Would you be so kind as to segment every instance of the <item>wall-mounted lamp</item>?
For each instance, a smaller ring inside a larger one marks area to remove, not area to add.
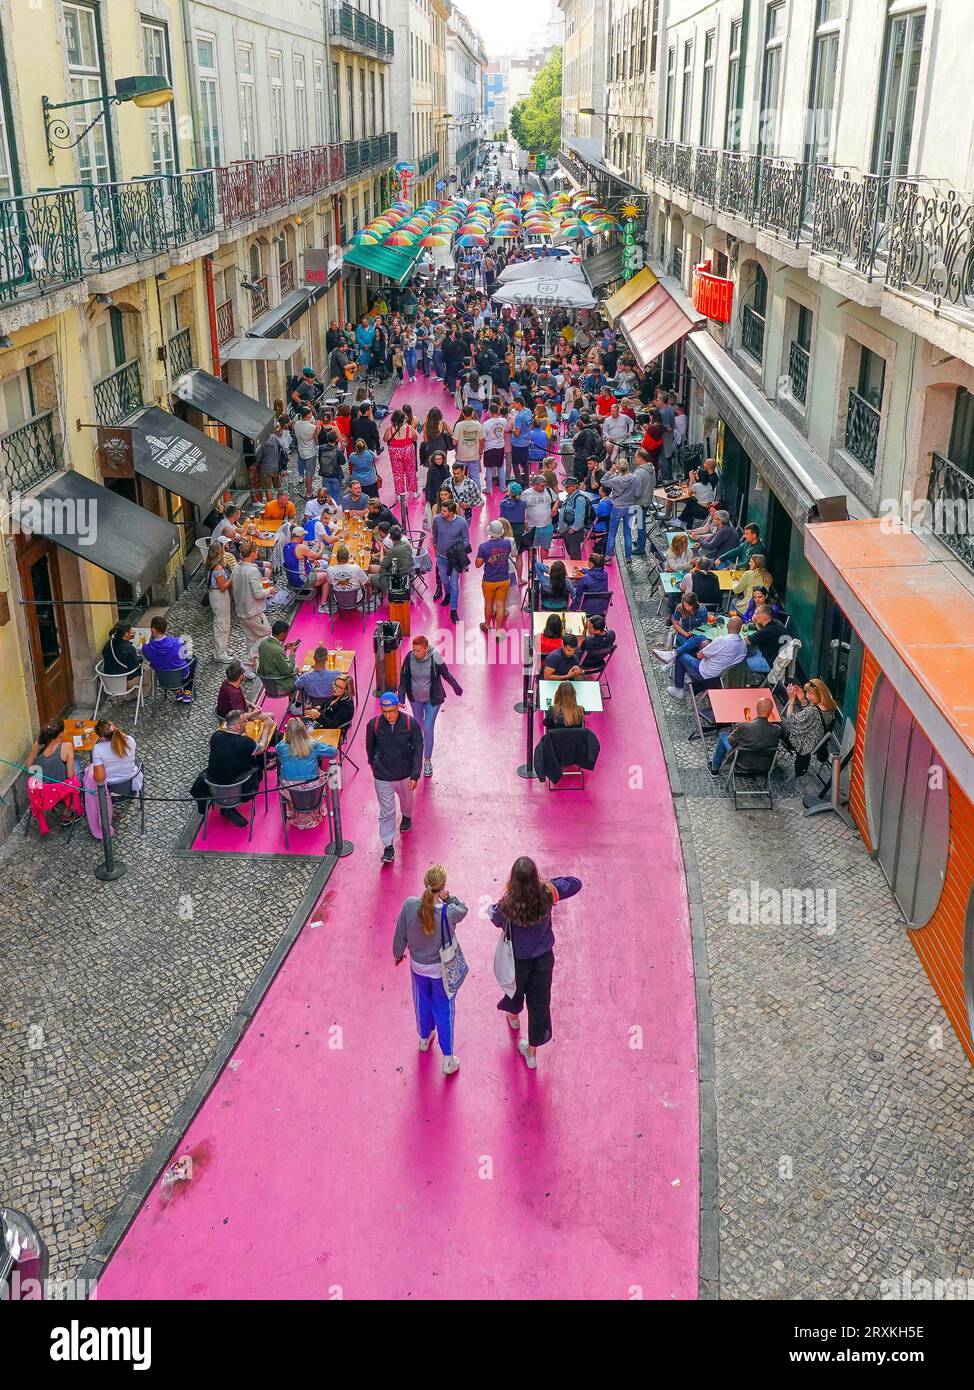
[[[52,103],[46,96],[42,96],[42,107],[49,166],[54,164],[56,149],[72,149],[102,120],[107,124],[109,107],[132,101],[137,107],[152,109],[173,102],[173,91],[167,79],[154,75],[139,75],[116,80],[114,94],[57,103]],[[52,117],[52,112],[94,105],[100,107],[93,119],[80,132],[74,133],[71,123],[60,117]]]

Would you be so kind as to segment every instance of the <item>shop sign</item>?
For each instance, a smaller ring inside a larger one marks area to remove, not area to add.
[[[631,204],[626,204],[621,210],[623,220],[622,225],[622,276],[625,281],[631,279],[637,268],[636,225],[640,212],[639,208]]]
[[[709,272],[711,263],[709,260],[694,268],[692,288],[692,302],[695,308],[709,319],[723,323],[730,323],[732,314],[733,281],[716,276]]]
[[[97,426],[97,446],[102,476],[106,478],[134,478],[134,453],[133,432],[130,427],[118,426],[105,427]]]

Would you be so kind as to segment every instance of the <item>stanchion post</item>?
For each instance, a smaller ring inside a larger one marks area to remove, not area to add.
[[[526,723],[525,736],[525,763],[517,768],[517,775],[524,779],[533,779],[535,775],[533,762],[534,742],[534,700],[532,688],[527,689],[525,716]]]
[[[522,699],[514,707],[515,712],[523,714],[527,707],[533,674],[534,649],[533,632],[529,628],[524,634],[523,680]]]
[[[400,510],[401,524],[403,531],[406,532],[408,528],[407,505],[406,493],[400,493],[398,496]]]
[[[119,880],[126,872],[126,867],[123,862],[115,860],[113,847],[110,806],[105,779],[105,767],[96,763],[93,767],[93,774],[95,782],[100,826],[102,833],[102,842],[104,862],[96,866],[94,872],[98,879],[105,882]]]
[[[343,838],[338,780],[329,776],[328,792],[330,801],[333,839],[325,846],[325,853],[337,858],[346,857],[353,853],[354,845]]]

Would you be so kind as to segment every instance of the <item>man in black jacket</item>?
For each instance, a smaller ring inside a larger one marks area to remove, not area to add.
[[[381,714],[366,725],[366,753],[373,775],[379,810],[379,831],[383,846],[382,863],[393,863],[397,795],[402,815],[399,829],[405,833],[411,829],[414,794],[422,770],[423,750],[423,733],[417,721],[400,709],[398,693],[387,691],[380,697]]]
[[[782,730],[780,723],[772,723],[770,717],[773,707],[771,699],[763,697],[755,701],[755,719],[734,725],[730,731],[724,730],[719,733],[713,758],[707,765],[712,778],[717,779],[723,760],[733,748],[738,749],[737,767],[742,771],[763,771],[767,768],[781,738]]]
[[[361,407],[359,416],[354,424],[353,436],[356,440],[360,438],[364,440],[367,447],[378,457],[382,449],[378,427],[373,415],[373,408],[371,402],[364,402]]]

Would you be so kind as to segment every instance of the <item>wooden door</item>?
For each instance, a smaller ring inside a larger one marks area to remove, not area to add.
[[[35,537],[28,540],[18,558],[18,564],[32,661],[35,692],[39,717],[42,723],[61,715],[73,705],[73,677],[65,611],[61,603],[62,596],[57,547],[44,539]]]

